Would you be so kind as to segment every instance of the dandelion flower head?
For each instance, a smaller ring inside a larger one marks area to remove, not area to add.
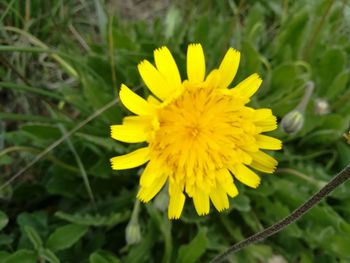
[[[121,156],[111,158],[112,168],[116,170],[130,169],[147,163],[140,179],[140,186],[137,196],[142,202],[148,202],[167,184],[169,194],[168,215],[169,219],[176,219],[180,217],[187,197],[192,199],[198,215],[207,215],[210,210],[210,201],[219,212],[229,208],[228,196],[235,197],[238,193],[235,180],[253,188],[258,188],[261,179],[254,170],[271,173],[276,169],[277,161],[262,150],[280,150],[283,143],[277,139],[261,133],[277,129],[276,118],[268,108],[256,109],[247,106],[251,97],[258,89],[262,82],[258,74],[252,74],[233,88],[229,87],[235,76],[239,65],[240,53],[232,48],[228,50],[219,67],[213,70],[206,76],[206,67],[204,53],[201,44],[189,44],[187,51],[187,78],[182,82],[177,65],[171,53],[165,46],[154,51],[155,66],[145,59],[138,66],[139,73],[152,94],[145,100],[123,84],[119,94],[121,101],[128,110],[136,115],[124,117],[122,125],[111,125],[111,137],[117,140],[128,143],[137,143],[146,142],[147,146]]]

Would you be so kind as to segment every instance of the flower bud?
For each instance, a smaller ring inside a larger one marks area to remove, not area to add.
[[[300,131],[303,126],[304,122],[304,118],[303,114],[299,111],[297,110],[293,110],[283,117],[282,121],[281,122],[281,127],[282,131],[288,134],[294,134]]]
[[[137,220],[130,220],[130,221],[127,226],[125,232],[126,241],[128,245],[138,244],[141,240],[141,235],[140,226]]]
[[[350,145],[350,131],[349,129],[348,133],[344,133],[343,136],[345,139],[348,145],[349,143]]]
[[[314,110],[317,115],[325,115],[329,113],[330,113],[330,108],[329,104],[327,100],[318,98],[315,102],[315,106]]]
[[[154,201],[154,205],[156,209],[163,212],[167,210],[169,200],[169,196],[167,192],[168,187],[164,187],[161,192],[157,195]]]

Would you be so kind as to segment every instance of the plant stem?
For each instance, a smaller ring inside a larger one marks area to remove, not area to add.
[[[304,50],[303,51],[303,58],[306,60],[308,56],[310,51],[313,47],[316,40],[323,26],[330,11],[332,6],[335,1],[333,0],[329,0],[329,2],[323,14],[322,15],[321,19],[316,28],[310,39],[305,46]]]
[[[289,215],[283,219],[269,227],[260,232],[253,235],[229,247],[226,251],[219,255],[214,258],[211,262],[213,263],[222,262],[229,254],[234,253],[248,246],[249,245],[262,240],[277,233],[300,218],[312,208],[329,195],[332,191],[345,182],[350,178],[350,164],[341,171],[329,182],[321,189]]]

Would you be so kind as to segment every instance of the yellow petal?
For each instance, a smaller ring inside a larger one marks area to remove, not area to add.
[[[155,114],[155,107],[149,103],[141,97],[128,88],[126,85],[122,84],[121,87],[119,94],[121,102],[123,103],[125,107],[135,114],[140,115],[151,115]]]
[[[251,97],[257,91],[260,86],[262,82],[262,81],[258,74],[254,73],[245,79],[236,86],[234,88],[235,91],[240,93],[242,96],[247,97]]]
[[[148,147],[144,147],[136,150],[127,154],[111,158],[110,161],[111,161],[112,169],[117,170],[121,170],[133,168],[141,165],[145,163],[149,160],[149,149]]]
[[[274,150],[278,150],[282,148],[282,142],[278,139],[268,136],[259,134],[255,137],[256,139],[256,143],[258,144],[259,148],[263,149]]]
[[[140,185],[145,187],[149,187],[154,181],[154,180],[162,174],[163,174],[163,171],[159,169],[159,167],[154,161],[150,161],[145,168],[140,178]]]
[[[229,203],[227,195],[225,190],[218,184],[218,187],[217,187],[213,189],[212,190],[210,194],[210,198],[215,208],[220,212],[228,208],[229,207]]]
[[[216,177],[218,181],[221,186],[226,192],[230,197],[234,197],[238,195],[238,190],[234,183],[233,178],[229,171],[226,169],[222,169],[218,171]]]
[[[161,104],[161,103],[158,99],[151,95],[149,95],[147,99],[147,100],[149,103],[157,106]]]
[[[167,47],[162,47],[160,48],[155,50],[154,53],[154,57],[156,66],[159,71],[164,77],[166,80],[168,84],[168,86],[163,88],[168,88],[170,92],[174,92],[181,84],[181,79],[179,71],[175,61],[172,55],[168,49]]]
[[[139,62],[138,69],[140,74],[143,80],[146,85],[154,95],[158,97],[159,99],[164,100],[171,94],[172,90],[170,89],[168,84],[166,80],[163,76],[149,61],[145,60],[140,63]]]
[[[272,116],[273,116],[272,113],[271,109],[263,108],[259,109],[254,110],[254,121],[258,121],[266,119]]]
[[[259,170],[266,173],[273,173],[278,163],[274,158],[265,153],[261,151],[257,151],[259,152],[250,153],[253,159],[252,163],[249,165],[255,169]]]
[[[219,70],[215,69],[208,74],[208,75],[205,81],[205,85],[211,88],[217,88],[220,83],[220,74]]]
[[[258,126],[261,130],[263,132],[271,131],[276,129],[277,127],[277,120],[275,116],[273,114],[272,116],[272,111],[269,109],[259,109],[254,111],[254,118],[253,120],[256,126]]]
[[[182,187],[176,186],[176,187],[172,187],[173,189],[170,194],[170,190],[169,192],[169,196],[170,200],[169,201],[168,214],[168,218],[171,219],[178,219],[180,216],[182,212],[184,206],[185,200],[185,196],[182,191],[181,188]]]
[[[203,191],[198,188],[196,188],[193,195],[193,200],[195,208],[199,216],[200,215],[205,215],[209,213],[210,206],[209,199],[209,195]]]
[[[241,164],[237,164],[233,166],[231,170],[236,178],[241,182],[246,185],[253,188],[257,188],[259,185],[261,180],[259,176],[254,172],[250,169],[245,166],[246,165]]]
[[[143,142],[147,140],[149,135],[149,133],[145,128],[145,127],[134,125],[112,125],[111,128],[111,136],[113,139],[128,143],[134,143]]]
[[[240,52],[232,48],[230,48],[227,52],[220,65],[219,69],[221,78],[220,81],[219,88],[227,88],[233,80],[237,72],[240,60]]]
[[[127,116],[123,118],[123,124],[126,125],[130,125],[142,127],[147,127],[151,125],[152,119],[150,116]]]
[[[187,70],[188,80],[191,82],[197,82],[195,83],[203,82],[205,75],[205,59],[203,50],[201,45],[199,44],[191,44],[188,46],[187,53]]]
[[[137,195],[137,197],[140,201],[145,202],[149,202],[161,189],[164,185],[168,177],[166,174],[162,174],[156,178],[157,179],[153,181],[150,186],[146,187],[142,186],[141,187]]]

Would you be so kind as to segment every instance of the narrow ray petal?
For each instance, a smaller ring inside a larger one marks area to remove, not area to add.
[[[257,188],[259,185],[261,180],[259,176],[254,172],[250,169],[245,166],[246,165],[240,164],[236,164],[238,165],[234,165],[231,170],[236,178],[241,182],[246,185],[253,188]]]
[[[160,105],[161,103],[157,98],[151,95],[149,95],[147,99],[147,101],[151,104],[155,105],[156,106]]]
[[[177,186],[171,186],[172,190],[173,191],[169,191],[169,197],[168,218],[171,219],[178,219],[180,216],[182,212],[184,206],[185,200],[185,196],[182,191],[180,186],[175,185]]]
[[[140,180],[140,185],[145,187],[149,187],[154,181],[156,178],[160,176],[163,172],[159,167],[153,159],[153,161],[151,160],[147,165],[141,175]]]
[[[216,177],[221,186],[226,192],[230,197],[234,197],[238,195],[238,190],[234,183],[233,177],[227,169],[222,169],[218,171]]]
[[[187,70],[188,80],[192,82],[197,82],[199,83],[203,81],[205,76],[205,59],[203,50],[201,45],[199,44],[191,44],[188,46],[187,53]]]
[[[259,134],[254,138],[256,138],[256,142],[261,149],[274,150],[280,150],[282,147],[282,142],[278,139],[268,136]]]
[[[229,207],[229,203],[227,195],[224,189],[218,184],[216,188],[212,189],[210,194],[210,198],[215,208],[220,212],[228,208]]]
[[[161,190],[165,183],[168,177],[166,174],[161,174],[163,175],[158,176],[150,185],[146,187],[142,186],[141,187],[137,195],[137,198],[141,201],[146,203],[147,202],[148,202]]]
[[[143,142],[147,140],[149,136],[149,132],[145,129],[145,127],[134,125],[112,125],[111,128],[111,136],[113,139],[128,143],[136,143]]]
[[[249,165],[255,169],[262,171],[266,173],[273,173],[278,163],[274,158],[265,153],[261,151],[256,152],[252,153],[251,154],[251,155],[253,159],[252,163]]]
[[[146,85],[154,95],[158,97],[159,99],[164,100],[170,95],[172,91],[169,87],[168,83],[161,73],[149,62],[149,61],[145,60],[140,63],[139,62],[138,69],[140,74],[143,80]]]
[[[215,69],[214,68],[208,75],[205,81],[205,85],[208,87],[217,88],[220,83],[220,79],[221,79],[219,70]]]
[[[128,88],[126,85],[122,84],[121,87],[119,94],[121,102],[123,103],[125,107],[135,114],[140,115],[151,115],[155,114],[155,107],[149,103],[141,97]]]
[[[156,66],[159,71],[164,77],[166,80],[168,84],[168,86],[162,88],[168,88],[169,92],[173,92],[177,89],[178,89],[181,84],[181,79],[179,71],[175,61],[171,53],[168,49],[167,47],[162,47],[160,48],[155,50],[154,53],[154,57]]]
[[[137,167],[145,163],[149,160],[149,147],[145,147],[136,150],[127,154],[111,158],[110,161],[111,161],[112,169],[117,170],[122,170]]]
[[[209,199],[209,195],[207,194],[203,191],[198,188],[196,189],[195,190],[193,196],[193,200],[195,208],[199,216],[200,215],[205,215],[209,213],[210,206]]]
[[[227,88],[233,80],[237,72],[240,60],[240,52],[232,48],[230,48],[227,52],[220,65],[219,69],[221,78],[220,81],[219,88]]]
[[[235,91],[240,93],[243,96],[248,98],[255,94],[255,93],[261,85],[262,81],[258,74],[254,73],[242,81],[236,86],[234,88]]]

